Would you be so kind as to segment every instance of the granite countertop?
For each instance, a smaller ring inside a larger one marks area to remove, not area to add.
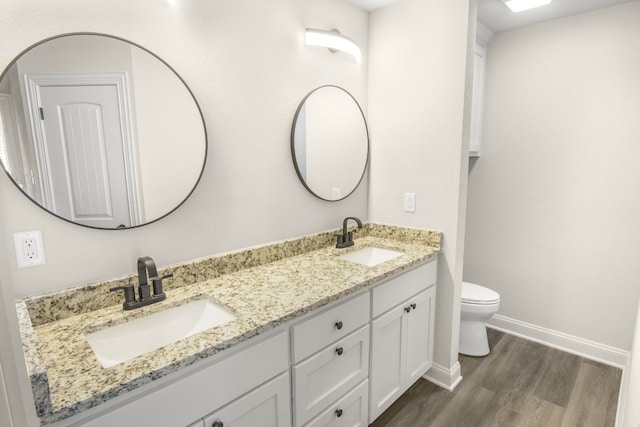
[[[39,417],[46,424],[66,418],[194,363],[379,281],[431,259],[440,249],[441,234],[437,232],[369,224],[356,234],[355,245],[346,249],[335,249],[332,232],[236,252],[214,258],[221,270],[202,273],[203,268],[211,270],[211,259],[161,269],[160,274],[173,271],[176,284],[164,287],[167,297],[165,301],[135,310],[123,311],[119,292],[116,304],[107,289],[112,285],[128,281],[130,277],[43,296],[28,298],[17,302],[24,349]],[[85,338],[85,334],[182,304],[191,300],[207,298],[233,312],[237,319],[109,368],[102,368]],[[400,251],[402,256],[373,267],[366,266],[338,259],[339,255],[370,246]],[[84,308],[83,299],[88,299],[87,291],[95,305],[96,295],[104,295],[104,301],[90,309]],[[293,244],[297,249],[288,251]]]

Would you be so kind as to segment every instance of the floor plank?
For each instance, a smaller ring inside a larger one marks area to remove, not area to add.
[[[595,427],[600,426],[612,425],[611,414],[615,419],[615,409],[608,405],[599,405],[595,402],[617,400],[618,387],[613,384],[620,379],[615,369],[593,363],[582,363],[580,367],[574,388],[565,415],[562,426],[591,426]]]
[[[463,380],[452,393],[421,379],[417,382],[373,423],[371,427],[495,427],[499,426],[520,427],[563,427],[587,426],[614,427],[621,376],[621,370],[514,336],[489,329],[488,334],[491,353],[484,357],[459,356]]]
[[[559,406],[566,408],[568,404],[581,363],[583,359],[577,356],[552,348],[548,348],[545,363],[545,367],[542,373],[534,394],[540,398]]]

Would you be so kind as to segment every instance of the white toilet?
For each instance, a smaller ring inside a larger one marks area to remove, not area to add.
[[[459,343],[459,353],[471,356],[486,356],[489,352],[489,348],[485,322],[494,314],[498,311],[500,304],[500,297],[498,293],[488,288],[467,282],[463,282],[461,293],[461,317]]]

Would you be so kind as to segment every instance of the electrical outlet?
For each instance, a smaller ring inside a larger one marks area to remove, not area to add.
[[[46,263],[42,234],[40,230],[34,231],[13,233],[17,264],[19,268],[41,265]]]
[[[404,208],[405,212],[415,212],[416,208],[416,197],[415,193],[405,193],[404,196]]]

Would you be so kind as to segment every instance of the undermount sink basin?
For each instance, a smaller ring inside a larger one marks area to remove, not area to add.
[[[236,315],[206,299],[197,300],[119,325],[114,326],[89,334],[85,336],[100,363],[106,368],[110,367],[211,328],[222,325],[236,319]]]
[[[344,260],[372,267],[393,259],[403,255],[403,253],[395,251],[373,247],[365,247],[365,248],[339,256],[338,258]]]

